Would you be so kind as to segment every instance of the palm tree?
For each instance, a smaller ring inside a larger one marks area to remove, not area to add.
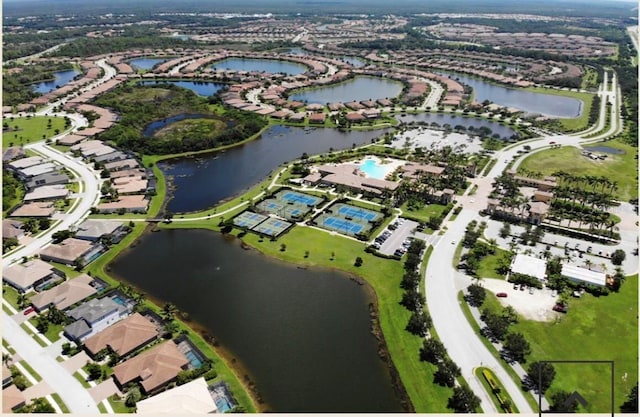
[[[163,316],[165,320],[170,321],[174,319],[175,315],[175,314],[178,310],[176,306],[172,303],[168,302],[170,303],[165,303],[163,307]]]

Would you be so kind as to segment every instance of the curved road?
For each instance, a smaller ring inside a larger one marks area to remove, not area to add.
[[[464,315],[457,299],[457,293],[471,284],[471,279],[458,271],[452,264],[456,247],[464,235],[466,226],[472,219],[480,219],[478,212],[486,207],[486,200],[491,190],[494,179],[502,173],[509,162],[520,156],[528,156],[531,152],[522,155],[525,146],[530,146],[533,152],[549,148],[551,142],[564,146],[578,146],[582,143],[593,142],[617,133],[623,128],[619,108],[621,98],[614,74],[613,81],[613,92],[608,89],[607,75],[598,93],[602,98],[601,114],[595,126],[584,132],[600,133],[605,127],[606,101],[611,102],[610,125],[607,131],[588,139],[567,135],[550,136],[527,141],[504,149],[496,153],[497,162],[486,176],[472,181],[478,188],[473,198],[464,195],[458,199],[464,208],[453,222],[448,222],[446,233],[434,239],[432,254],[425,273],[425,288],[426,300],[435,330],[442,342],[446,346],[449,356],[462,368],[462,375],[476,395],[480,398],[482,410],[493,413],[499,412],[472,370],[479,366],[490,367],[503,384],[521,413],[535,413],[515,382],[505,370],[502,363],[493,356],[478,337]],[[516,167],[520,160],[516,160]]]

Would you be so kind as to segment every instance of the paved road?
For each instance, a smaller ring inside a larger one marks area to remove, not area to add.
[[[93,399],[87,390],[69,373],[65,370],[59,362],[22,330],[19,326],[4,310],[2,315],[3,329],[3,337],[42,378],[52,388],[53,392],[57,392],[72,413],[87,413],[96,414],[100,413]]]
[[[70,212],[66,213],[62,221],[42,235],[28,244],[7,256],[3,258],[3,263],[6,267],[25,256],[31,256],[35,254],[50,243],[52,239],[51,237],[55,232],[68,229],[72,225],[77,223],[88,215],[92,206],[93,206],[99,201],[100,193],[100,180],[98,174],[81,161],[74,159],[70,156],[62,153],[57,150],[47,146],[42,142],[28,145],[24,147],[41,154],[73,171],[79,178],[81,186],[80,193],[82,197],[76,200],[75,205]]]
[[[426,301],[433,320],[434,327],[440,339],[447,349],[449,355],[452,359],[462,369],[462,376],[467,382],[473,391],[480,397],[482,409],[486,412],[493,413],[499,412],[496,408],[479,381],[473,373],[474,368],[482,365],[491,368],[507,390],[521,413],[534,413],[516,384],[506,372],[499,361],[495,359],[478,337],[462,312],[457,299],[458,292],[470,284],[471,279],[456,271],[452,266],[452,262],[457,244],[463,237],[466,226],[470,221],[479,215],[473,210],[462,210],[454,222],[450,224],[447,231],[434,247],[430,260],[427,266],[425,283],[426,287]],[[450,243],[455,240],[455,244]]]

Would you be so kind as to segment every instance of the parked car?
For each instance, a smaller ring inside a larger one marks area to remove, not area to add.
[[[29,306],[31,307],[26,308],[23,313],[25,315],[27,315],[35,311],[35,308],[33,306]]]
[[[557,290],[554,289],[551,294],[552,297],[556,297],[557,295]]]
[[[520,286],[520,290],[523,291],[524,291],[526,286],[525,284],[521,284]]]
[[[508,294],[504,292],[500,292],[495,295],[498,297],[505,298],[509,295]]]
[[[592,246],[588,246],[587,251],[589,253],[593,252],[592,251]]]
[[[513,289],[516,290],[518,289],[518,284],[516,284],[518,283],[514,284]]]
[[[534,294],[534,289],[533,287],[529,287],[529,292],[530,294]]]
[[[568,311],[568,307],[567,306],[563,304],[558,303],[554,305],[553,310],[554,311],[565,313],[569,312]]]

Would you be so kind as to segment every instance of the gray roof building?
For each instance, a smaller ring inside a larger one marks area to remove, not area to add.
[[[50,172],[33,177],[28,181],[26,183],[27,188],[32,189],[44,185],[67,184],[70,182],[69,176],[63,173],[59,172]]]
[[[68,316],[76,320],[64,328],[64,332],[70,339],[82,341],[126,317],[131,311],[125,306],[116,302],[112,298],[106,297],[99,299],[92,299],[67,312]]]
[[[101,220],[91,219],[87,219],[78,226],[75,237],[79,239],[94,241],[105,235],[111,235],[117,232],[124,224],[124,223],[116,221]]]

